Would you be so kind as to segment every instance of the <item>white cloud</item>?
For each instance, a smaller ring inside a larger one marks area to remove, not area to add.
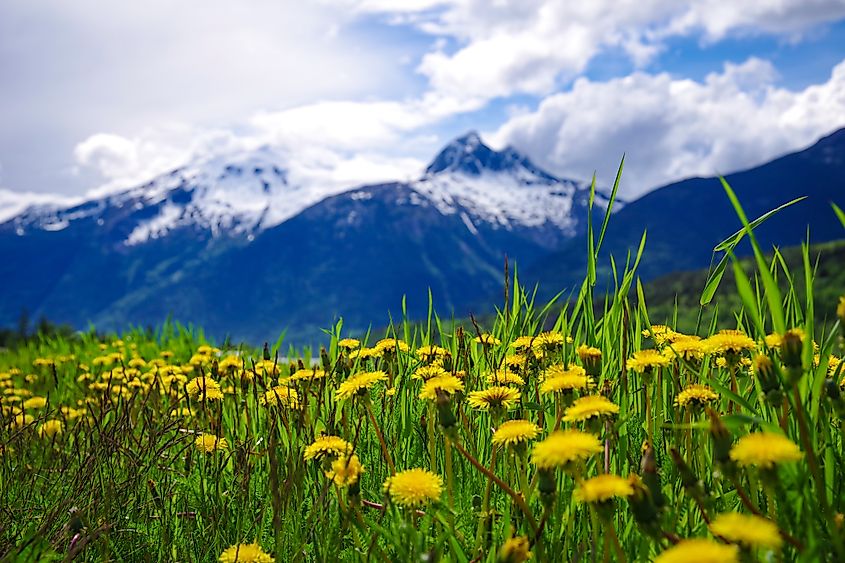
[[[705,41],[715,41],[730,35],[773,34],[795,39],[822,24],[845,18],[845,3],[841,0],[752,0],[744,2],[726,2],[722,0],[697,0],[686,2],[671,0],[592,0],[588,2],[565,0],[457,0],[404,2],[387,0],[337,0],[345,6],[351,5],[361,12],[391,14],[397,24],[412,24],[436,37],[453,39],[458,45],[450,50],[440,45],[425,55],[417,70],[428,78],[432,90],[448,96],[494,98],[520,93],[546,95],[581,73],[597,55],[609,49],[622,50],[638,68],[648,63],[663,49],[665,40],[672,37],[698,36]]]
[[[576,80],[571,91],[546,97],[534,112],[513,117],[492,136],[501,144],[510,143],[532,155],[539,164],[559,173],[586,178],[596,169],[603,184],[610,184],[623,152],[627,155],[620,194],[631,198],[666,182],[694,175],[712,175],[749,167],[808,144],[837,127],[845,126],[845,61],[836,66],[827,82],[797,92],[776,87],[773,82],[776,74],[770,63],[753,58],[740,65],[727,64],[723,72],[710,74],[701,82],[673,77],[666,73],[650,74],[640,72],[605,82],[593,82],[583,78]]]
[[[82,191],[93,179],[82,174],[75,176],[68,174],[75,144],[100,132],[110,132],[135,142],[180,123],[199,132],[211,128],[239,129],[246,117],[257,112],[306,105],[318,100],[363,99],[375,95],[389,97],[407,94],[406,77],[414,78],[413,69],[399,62],[401,57],[415,52],[401,41],[389,42],[353,23],[352,11],[310,2],[198,0],[126,2],[5,0],[0,3],[0,66],[3,70],[3,86],[0,91],[0,156],[6,165],[3,182],[18,189]],[[134,166],[127,145],[121,149],[113,143],[99,148],[98,163],[107,170],[144,167],[147,150],[139,146]]]
[[[95,172],[102,182],[86,192],[89,197],[98,197],[111,192],[135,186],[151,179],[157,175],[167,172],[201,158],[209,158],[223,154],[232,154],[256,148],[262,143],[261,139],[245,136],[237,136],[228,130],[218,129],[202,129],[182,124],[172,124],[168,127],[146,128],[134,137],[126,137],[113,133],[102,132],[91,135],[76,145],[74,151],[77,172]]]
[[[430,123],[437,109],[418,102],[320,102],[277,112],[260,112],[251,117],[237,135],[227,130],[205,130],[185,125],[154,129],[148,128],[139,136],[130,138],[111,133],[96,133],[76,145],[74,152],[77,165],[82,170],[94,170],[105,182],[88,192],[88,197],[95,197],[137,185],[182,165],[235,155],[265,146],[273,147],[294,181],[310,185],[319,184],[335,187],[352,187],[366,183],[406,179],[417,176],[424,167],[424,161],[417,157],[438,141],[418,135],[418,130]]]

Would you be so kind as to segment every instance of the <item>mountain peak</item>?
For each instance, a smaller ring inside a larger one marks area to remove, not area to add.
[[[558,181],[555,177],[536,167],[528,158],[509,146],[501,151],[495,151],[485,144],[476,131],[471,131],[453,140],[440,151],[425,171],[426,177],[446,172],[455,172],[470,176],[480,176],[484,171],[495,172],[514,172],[521,169],[541,178],[546,181]]]

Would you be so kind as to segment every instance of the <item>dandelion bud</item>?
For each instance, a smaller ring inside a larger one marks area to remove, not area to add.
[[[782,389],[778,388],[770,391],[765,394],[766,401],[769,405],[774,407],[782,404],[784,396]]]
[[[645,446],[641,460],[641,465],[642,481],[651,493],[654,504],[659,508],[665,505],[665,500],[662,494],[660,477],[654,448],[650,445]]]
[[[845,330],[845,296],[841,296],[839,302],[836,312],[842,326]]]
[[[773,362],[768,356],[763,355],[759,355],[754,358],[754,372],[760,382],[763,392],[767,393],[771,390],[779,387],[779,383]]]
[[[646,486],[642,479],[638,476],[633,474],[628,478],[634,493],[627,497],[633,516],[638,525],[644,533],[650,536],[655,537],[659,534],[660,530],[658,518],[658,510],[654,503],[650,488]]]
[[[787,372],[787,380],[790,385],[795,385],[800,378],[802,373],[802,335],[800,331],[793,329],[786,332],[783,336],[781,344],[781,357]]]
[[[541,497],[541,501],[546,508],[551,507],[555,500],[557,487],[554,469],[548,468],[543,468],[538,470],[538,488]]]
[[[522,563],[529,560],[532,556],[530,550],[531,544],[528,538],[523,536],[509,538],[503,544],[497,556],[496,563]]]
[[[328,373],[331,369],[330,359],[326,350],[325,347],[321,346],[320,353],[321,362],[323,367],[323,370]]]
[[[710,428],[710,432],[713,445],[713,454],[714,462],[719,465],[726,468],[732,467],[732,462],[730,458],[730,453],[733,443],[733,439],[729,431],[722,421],[718,414],[712,409],[708,408],[707,411],[711,421]]]
[[[218,379],[219,375],[219,365],[217,360],[216,359],[212,361],[211,368],[211,374],[212,378],[217,379]]]
[[[602,356],[601,352],[598,348],[582,345],[577,348],[577,353],[587,374],[597,379],[601,373],[601,364]]]
[[[351,504],[356,505],[360,504],[360,482],[356,480],[356,481],[350,484],[347,490],[348,494],[348,499]]]
[[[443,390],[438,388],[436,391],[436,405],[439,423],[445,432],[451,431],[454,427],[456,423],[456,419],[452,411],[450,395]]]
[[[269,361],[271,359],[269,346],[267,342],[265,342],[263,348],[263,358],[265,361]]]
[[[825,386],[826,394],[830,401],[836,414],[841,418],[845,418],[845,400],[842,395],[840,387],[834,379],[826,379]]]

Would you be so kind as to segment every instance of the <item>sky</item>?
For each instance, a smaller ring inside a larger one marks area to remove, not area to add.
[[[620,194],[630,199],[676,179],[745,169],[800,148],[845,125],[845,0],[690,0],[591,0],[314,0],[97,2],[93,0],[3,0],[0,13],[0,205],[10,200],[51,201],[93,196],[137,184],[196,159],[247,151],[266,145],[278,147],[296,173],[310,181],[347,185],[416,178],[438,150],[453,138],[474,129],[495,149],[511,145],[557,176],[586,180],[596,172],[599,185],[611,185],[622,154],[627,155]]]

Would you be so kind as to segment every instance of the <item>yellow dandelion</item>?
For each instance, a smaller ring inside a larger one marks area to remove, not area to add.
[[[549,350],[555,349],[563,346],[565,340],[563,335],[557,332],[549,331],[540,333],[534,340],[533,347],[538,348],[543,348]]]
[[[481,410],[496,409],[509,409],[519,401],[521,394],[517,389],[505,386],[496,386],[473,392],[468,395],[467,401],[473,407]]]
[[[755,466],[763,468],[770,468],[779,463],[797,461],[803,459],[803,454],[797,445],[783,435],[769,432],[755,432],[742,437],[733,447],[730,452],[730,458],[743,466]]]
[[[332,462],[331,469],[325,472],[326,477],[331,480],[338,486],[343,487],[352,485],[358,482],[361,475],[365,470],[357,455],[353,455],[340,457]]]
[[[243,367],[243,360],[241,357],[233,355],[228,355],[220,360],[218,364],[218,370],[223,373],[230,373],[240,369]]]
[[[345,400],[355,395],[364,393],[377,383],[387,380],[387,375],[382,371],[374,371],[372,372],[364,372],[350,377],[340,384],[335,394],[336,400]]]
[[[408,507],[415,507],[438,501],[442,493],[443,482],[440,476],[427,470],[417,468],[403,471],[387,478],[382,489],[390,496],[392,501],[401,506]]]
[[[378,354],[382,355],[386,353],[396,353],[397,351],[406,353],[410,351],[410,346],[404,341],[394,338],[386,338],[378,341],[374,347]]]
[[[613,403],[603,396],[599,395],[589,395],[575,400],[573,404],[566,409],[563,421],[572,422],[584,421],[594,417],[603,417],[613,415],[619,413],[619,406]]]
[[[833,376],[835,375],[838,369],[840,364],[842,363],[842,359],[836,356],[830,355],[828,362],[828,375]]]
[[[778,333],[772,333],[765,336],[764,341],[765,345],[770,348],[778,348],[781,346],[783,339],[782,335]]]
[[[684,540],[664,551],[654,559],[654,563],[739,563],[739,550],[737,546],[720,544],[708,539],[696,538]]]
[[[702,359],[706,353],[707,350],[700,337],[691,335],[682,335],[681,337],[674,340],[670,345],[665,348],[663,352],[666,357],[671,360],[679,358],[689,362]]]
[[[224,451],[228,449],[228,443],[225,438],[219,437],[209,434],[199,434],[194,443],[196,448],[203,453],[212,453],[219,450]]]
[[[39,436],[44,437],[50,437],[61,434],[64,429],[64,425],[62,421],[53,419],[54,420],[48,420],[41,424],[38,428],[38,432]]]
[[[710,529],[713,534],[724,538],[733,543],[738,543],[750,547],[756,547],[772,549],[779,549],[783,542],[776,524],[770,520],[759,516],[736,513],[725,513],[717,516],[710,525]]]
[[[633,488],[631,482],[627,479],[611,474],[604,474],[586,480],[580,483],[574,493],[576,500],[587,503],[602,503],[618,497],[624,498],[633,494]]]
[[[525,380],[520,376],[513,372],[505,370],[501,370],[488,373],[486,377],[488,384],[493,385],[509,385],[522,386],[525,384]]]
[[[350,453],[353,447],[345,440],[337,436],[330,435],[318,436],[313,443],[306,447],[303,455],[304,460],[321,459],[324,457],[336,457]]]
[[[51,367],[55,365],[55,360],[51,358],[36,358],[33,362],[33,367]]]
[[[147,365],[146,361],[139,357],[133,357],[128,363],[129,367],[136,368],[144,367]]]
[[[666,325],[652,325],[650,331],[648,328],[641,330],[642,337],[654,339],[655,343],[661,346],[669,342],[673,342],[677,337],[681,335]]]
[[[756,342],[743,332],[738,330],[723,330],[702,341],[707,352],[713,354],[739,354],[747,350],[753,350],[756,346]]]
[[[452,355],[448,350],[442,347],[434,345],[420,346],[416,351],[417,356],[425,361],[429,361],[436,358],[440,358]]]
[[[353,350],[359,348],[361,344],[358,339],[350,338],[346,338],[339,340],[337,344],[340,348],[348,350]]]
[[[518,371],[524,368],[528,360],[528,358],[523,354],[519,353],[517,354],[510,354],[506,356],[504,362],[507,367],[514,371]]]
[[[474,338],[473,341],[480,344],[487,346],[495,346],[501,344],[500,340],[491,334],[487,333],[483,333]]]
[[[583,344],[577,348],[576,352],[579,357],[583,363],[585,363],[591,360],[600,360],[602,356],[601,349]]]
[[[657,350],[651,349],[636,351],[633,356],[627,360],[626,365],[627,369],[640,373],[643,373],[654,369],[668,366],[670,362],[668,358]]]
[[[263,394],[261,398],[261,403],[267,407],[282,406],[294,409],[299,409],[299,398],[296,391],[284,385],[279,385],[270,389]]]
[[[453,395],[464,390],[464,382],[449,373],[429,379],[425,383],[419,395],[419,399],[430,400],[435,400],[437,397],[437,391],[443,391],[449,395]]]
[[[240,544],[231,546],[223,551],[218,560],[221,563],[273,563],[275,558],[263,551],[257,543],[252,544]]]
[[[500,549],[498,554],[497,563],[523,563],[529,560],[532,556],[530,549],[531,545],[529,539],[524,536],[512,537],[506,540]]]
[[[675,404],[682,407],[702,407],[711,402],[718,400],[719,396],[710,387],[699,384],[693,384],[688,386],[678,394],[675,400]]]
[[[313,380],[325,378],[325,371],[318,369],[301,369],[293,373],[288,379],[291,382],[303,380],[307,380],[311,381]]]
[[[517,350],[523,350],[531,348],[536,337],[529,335],[524,335],[516,338],[509,346]]]
[[[85,415],[87,411],[83,408],[78,409],[73,407],[63,406],[60,411],[64,417],[68,420],[75,420]]]
[[[537,437],[540,432],[540,428],[532,422],[522,419],[516,419],[507,421],[500,425],[492,437],[492,443],[496,445],[515,446],[533,439]]]
[[[217,382],[213,378],[203,376],[194,378],[186,384],[185,388],[187,393],[192,399],[199,400],[219,400],[223,398],[223,394]]]
[[[13,418],[12,425],[15,428],[19,428],[30,425],[34,422],[34,417],[31,415],[23,413],[19,413]]]
[[[267,376],[278,376],[280,372],[279,366],[276,360],[262,360],[264,359],[254,362],[254,370],[257,374]]]
[[[417,368],[412,375],[412,379],[420,379],[424,381],[437,377],[449,374],[448,372],[442,368],[442,366],[436,364],[434,365],[428,365]]]
[[[584,368],[580,366],[573,365],[568,369],[564,369],[559,366],[554,366],[547,371],[546,377],[540,386],[540,392],[544,394],[557,393],[562,393],[575,390],[586,390],[594,385],[592,378],[586,375]]]
[[[180,407],[171,410],[170,415],[172,417],[190,417],[194,415],[194,412],[190,408],[186,407]]]
[[[24,409],[29,409],[33,410],[37,409],[41,409],[45,407],[47,403],[47,399],[43,397],[36,396],[31,398],[24,401],[22,405]]]
[[[350,352],[349,358],[353,360],[359,359],[363,359],[374,358],[379,356],[379,352],[374,348],[368,348],[363,348],[357,349]]]
[[[565,466],[573,462],[582,461],[593,455],[602,452],[603,448],[598,438],[592,434],[577,430],[571,429],[567,430],[554,432],[544,440],[535,445],[532,451],[532,462],[540,469],[551,469]]]

